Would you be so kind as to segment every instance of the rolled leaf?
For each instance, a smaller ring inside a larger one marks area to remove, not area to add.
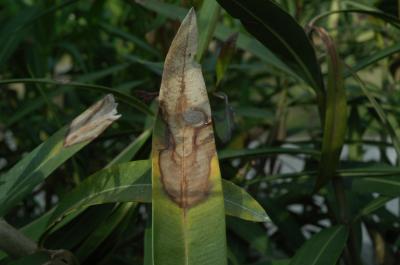
[[[102,99],[97,102],[80,115],[74,119],[71,123],[67,134],[64,141],[64,148],[78,143],[97,138],[100,134],[116,120],[122,116],[117,114],[117,104],[112,94],[108,94]]]
[[[336,171],[339,165],[340,154],[344,144],[344,141],[347,128],[347,98],[344,86],[344,81],[342,63],[337,53],[335,45],[332,39],[324,29],[315,27],[315,31],[320,37],[326,48],[328,55],[328,81],[326,99],[326,106],[322,145],[321,152],[321,157],[319,167],[319,175],[316,181],[316,191],[337,175]]]

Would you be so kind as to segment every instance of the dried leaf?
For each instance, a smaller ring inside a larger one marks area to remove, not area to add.
[[[99,136],[106,128],[110,126],[113,122],[121,117],[117,112],[117,104],[112,94],[107,94],[104,98],[97,102],[84,112],[73,120],[70,125],[66,136],[64,142],[64,147],[66,147],[89,140],[91,140]]]
[[[186,23],[184,21],[171,46],[165,62],[164,74],[159,97],[162,116],[168,127],[168,147],[160,152],[159,160],[162,180],[165,190],[173,200],[183,208],[189,207],[205,199],[211,188],[209,181],[210,165],[212,157],[216,155],[211,119],[211,113],[207,93],[200,66],[193,60],[197,49],[197,34],[196,17],[189,12]]]
[[[226,242],[223,193],[211,119],[211,112],[206,89],[200,66],[194,59],[197,48],[197,29],[195,11],[192,9],[183,21],[171,45],[165,61],[159,99],[160,109],[153,132],[152,169],[153,252],[155,265],[204,265],[226,265]]]

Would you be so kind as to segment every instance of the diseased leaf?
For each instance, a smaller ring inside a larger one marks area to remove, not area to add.
[[[58,229],[70,221],[89,206],[106,203],[127,202],[135,202],[152,203],[152,192],[150,170],[150,162],[147,160],[116,164],[99,171],[85,179],[78,187],[69,193],[61,200],[57,206],[28,225],[20,229],[24,234],[33,240],[38,240],[47,229],[47,234]],[[227,180],[222,180],[222,185],[224,197],[225,214],[246,220],[256,222],[264,222],[269,220],[268,216],[265,211],[254,198],[242,188]],[[4,256],[0,252],[0,259]]]
[[[64,127],[40,145],[13,167],[6,174],[2,176],[2,185],[0,185],[0,217],[7,213],[13,206],[21,200],[63,163],[91,141],[95,138],[91,137],[84,137],[72,144],[63,147],[64,138],[68,129]],[[97,134],[102,133],[99,130]]]
[[[117,114],[117,104],[112,94],[109,94],[97,102],[73,120],[70,125],[66,136],[64,142],[64,148],[79,143],[97,138],[102,132],[116,120],[122,116]]]
[[[165,61],[159,99],[160,108],[153,134],[152,171],[153,249],[154,265],[178,265],[183,264],[220,265],[227,264],[224,209],[221,180],[211,120],[211,111],[200,66],[194,60],[197,49],[197,29],[195,12],[192,8],[183,21],[171,45]]]

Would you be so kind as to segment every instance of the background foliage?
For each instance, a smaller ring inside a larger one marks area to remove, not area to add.
[[[44,230],[38,226],[27,229],[88,177],[108,165],[123,161],[148,159],[151,149],[149,129],[152,123],[152,102],[158,93],[164,58],[181,19],[192,5],[198,12],[202,52],[200,57],[213,111],[222,176],[245,188],[267,211],[272,222],[255,223],[227,217],[228,254],[230,264],[399,264],[400,257],[399,188],[399,79],[399,26],[397,1],[337,1],[279,0],[276,7],[271,1],[218,1],[222,8],[213,1],[99,0],[95,1],[1,0],[0,5],[0,168],[0,186],[6,182],[5,173],[25,155],[43,142],[107,92],[113,92],[120,104],[118,108],[123,117],[97,139],[80,150],[81,146],[68,157],[50,160],[53,153],[48,155],[46,168],[52,174],[44,180],[34,172],[21,202],[6,206],[2,197],[1,211],[8,222],[24,231],[37,241]],[[72,215],[68,223],[46,234],[44,246],[53,249],[67,249],[73,252],[82,264],[149,264],[150,204],[113,204],[95,205]],[[308,34],[312,25],[324,28],[335,42],[337,54],[324,44],[324,35]],[[3,254],[1,264],[12,264]],[[326,138],[329,133],[335,134],[330,140]],[[340,163],[335,162],[340,153]],[[334,64],[335,58],[342,62]],[[312,36],[312,45],[307,36]]]

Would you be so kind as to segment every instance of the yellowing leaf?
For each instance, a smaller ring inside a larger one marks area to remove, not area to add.
[[[226,265],[226,250],[224,205],[220,174],[212,127],[211,112],[206,89],[200,66],[194,60],[197,49],[197,26],[195,13],[192,8],[183,21],[172,43],[165,61],[159,99],[159,112],[153,134],[152,171],[153,234],[154,260],[154,265],[201,265]]]

